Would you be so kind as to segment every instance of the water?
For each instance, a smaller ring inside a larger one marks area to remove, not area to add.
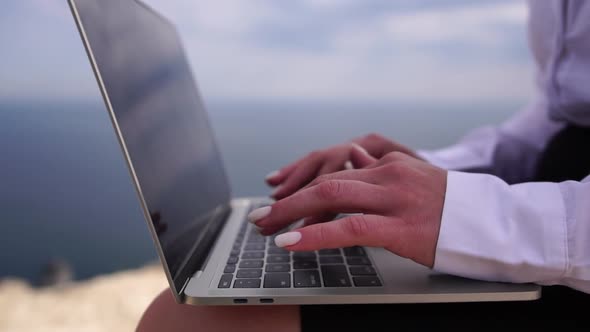
[[[100,102],[55,102],[51,103],[7,102],[0,105],[0,221],[2,228],[0,235],[0,277],[17,276],[36,282],[41,267],[52,258],[63,258],[72,265],[77,278],[82,279],[105,273],[138,266],[155,259],[155,252],[104,107]],[[235,196],[266,195],[269,191],[262,180],[267,173],[316,148],[338,143],[368,132],[379,132],[415,148],[435,148],[455,142],[466,130],[480,125],[500,122],[518,108],[518,102],[488,104],[434,105],[383,103],[294,102],[212,102],[207,105]]]

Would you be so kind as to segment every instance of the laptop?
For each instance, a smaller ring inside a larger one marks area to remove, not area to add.
[[[224,168],[207,115],[178,35],[172,24],[142,2],[133,0],[68,0],[109,114],[148,226],[171,289],[177,302],[196,305],[273,305],[298,304],[409,303],[490,301],[518,301],[539,299],[541,293],[539,285],[484,282],[440,274],[379,248],[355,247],[293,253],[273,245],[273,238],[259,235],[245,218],[252,209],[272,203],[268,198],[232,198]]]

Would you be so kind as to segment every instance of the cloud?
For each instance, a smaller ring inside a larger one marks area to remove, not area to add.
[[[237,1],[198,2],[193,9],[184,8],[179,23],[198,77],[206,96],[213,98],[293,98],[427,100],[455,101],[485,99],[524,99],[530,95],[531,68],[528,64],[524,29],[527,11],[523,2],[508,2],[456,5],[448,8],[401,10],[385,10],[378,5],[373,12],[367,9],[374,1],[363,2],[364,11],[360,18],[354,18],[354,10],[360,5],[357,1],[307,0],[289,8],[282,7],[271,1],[257,1],[255,6],[236,5],[231,14],[217,12],[224,6],[219,3],[233,4]],[[168,11],[171,17],[178,17],[175,9]]]
[[[501,28],[513,25],[522,26],[527,17],[527,10],[523,2],[512,2],[504,4],[488,4],[443,10],[428,10],[415,13],[392,14],[384,20],[385,29],[397,42],[418,43],[433,43],[462,41],[484,46],[488,45],[497,46],[500,41],[507,39]]]
[[[450,0],[443,4],[434,0],[397,1],[311,0],[287,1],[258,0],[174,1],[152,0],[147,2],[174,22],[178,27],[205,99],[278,98],[363,99],[450,101],[523,99],[531,95],[531,67],[525,37],[526,5],[520,1],[493,1],[481,2]],[[11,20],[12,29],[23,30],[21,45],[4,59],[15,68],[23,58],[32,62],[33,55],[17,56],[27,51],[22,43],[38,43],[40,24],[49,27],[42,35],[44,45],[54,45],[43,63],[34,65],[38,71],[16,80],[18,84],[10,84],[6,78],[0,78],[0,95],[26,95],[32,93],[68,96],[90,96],[97,92],[72,21],[54,17],[68,12],[62,1],[50,0],[35,0],[44,3],[32,12],[37,25]],[[58,59],[68,58],[68,70],[62,77],[69,80],[85,78],[85,83],[61,88],[53,83],[54,68],[64,68],[64,60]],[[17,76],[17,72],[2,68],[3,77]],[[0,43],[5,46],[9,41],[6,35],[0,35]],[[0,14],[0,21],[11,15]]]

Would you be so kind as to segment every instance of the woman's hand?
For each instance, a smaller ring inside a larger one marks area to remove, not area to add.
[[[375,158],[380,158],[388,153],[396,151],[404,153],[418,158],[414,152],[405,146],[389,140],[377,134],[371,134],[355,139],[350,143],[338,145],[322,150],[314,151],[303,158],[272,173],[266,179],[269,185],[276,187],[272,195],[275,199],[285,198],[299,190],[315,178],[319,176],[336,172],[352,168],[358,168],[360,165],[355,165],[355,161],[350,159],[351,151],[355,148],[355,144],[361,147]]]
[[[352,157],[366,167],[361,169],[347,170],[318,177],[306,187],[290,196],[276,202],[272,205],[255,210],[249,216],[250,221],[256,224],[264,235],[272,234],[300,219],[307,218],[307,225],[276,237],[277,245],[295,251],[304,251],[360,245],[365,246],[380,247],[429,267],[433,266],[446,188],[447,172],[403,153],[397,152],[390,153],[377,161],[368,154],[354,151]],[[340,213],[356,214],[336,220],[325,222],[309,222],[309,220],[323,221],[321,216]]]

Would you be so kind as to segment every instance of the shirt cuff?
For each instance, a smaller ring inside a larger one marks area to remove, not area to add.
[[[430,150],[420,150],[416,151],[416,154],[423,159],[433,165],[448,170],[463,170],[468,169],[481,168],[488,165],[487,159],[482,156],[477,155],[473,150],[461,144],[457,144],[443,149],[428,151]]]
[[[567,238],[565,209],[562,195],[558,185],[554,183],[530,183],[510,186],[498,178],[490,175],[465,173],[450,171],[448,175],[446,195],[435,257],[434,269],[440,272],[482,280],[516,282],[541,282],[559,279],[565,272],[567,260]]]

